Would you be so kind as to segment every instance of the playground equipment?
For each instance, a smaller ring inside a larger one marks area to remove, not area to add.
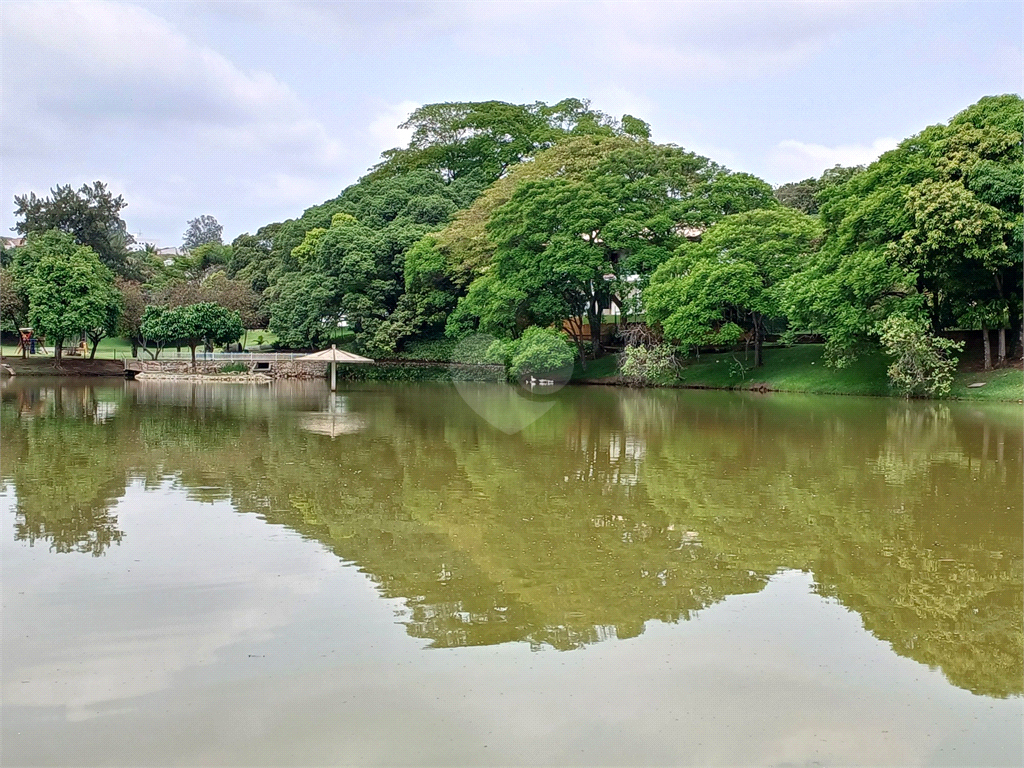
[[[21,353],[22,357],[27,358],[29,354],[36,354],[37,350],[43,354],[49,354],[45,346],[45,337],[36,337],[32,328],[19,328],[19,341],[16,353]]]

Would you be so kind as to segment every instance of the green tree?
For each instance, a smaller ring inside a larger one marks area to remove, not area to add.
[[[196,365],[196,349],[201,343],[224,344],[236,341],[242,336],[244,329],[238,312],[227,309],[211,302],[202,302],[167,309],[148,307],[144,315],[142,326],[143,333],[147,339],[153,339],[159,345],[178,342],[190,348],[193,370]]]
[[[964,343],[934,336],[926,325],[901,315],[891,315],[880,324],[880,339],[882,347],[893,360],[888,369],[888,376],[893,387],[904,396],[942,397],[948,394],[952,382],[957,360],[951,353],[962,349]]]
[[[141,338],[141,345],[144,350],[151,355],[152,359],[157,359],[165,344],[176,339],[171,334],[171,329],[165,318],[167,307],[159,305],[147,305],[144,309],[140,320],[139,331]],[[151,344],[156,350],[150,349]]]
[[[115,332],[120,336],[130,340],[132,347],[132,356],[137,358],[139,346],[143,343],[141,327],[144,313],[147,305],[147,297],[142,285],[135,281],[129,281],[118,277],[115,281],[115,286],[120,293],[121,311]]]
[[[108,326],[113,308],[118,302],[112,272],[100,262],[98,256],[91,248],[77,244],[71,235],[55,230],[41,234],[31,234],[23,249],[27,268],[26,281],[29,304],[28,320],[38,333],[48,338],[55,349],[55,364],[60,367],[64,342],[94,328]]]
[[[76,191],[69,185],[57,185],[47,197],[38,197],[33,193],[15,196],[17,221],[14,230],[23,235],[39,234],[55,229],[69,234],[81,245],[89,247],[97,254],[101,262],[116,273],[129,277],[137,277],[127,249],[134,241],[119,213],[128,205],[121,196],[114,196],[103,182],[98,181],[91,185],[86,184]]]
[[[0,267],[0,330],[10,332],[17,332],[18,328],[23,325],[26,320],[27,299],[25,295],[24,286],[18,282],[10,269]]]
[[[90,353],[90,359],[94,359],[99,342],[107,336],[112,336],[117,333],[119,322],[124,308],[121,292],[115,284],[106,284],[102,292],[102,299],[104,306],[104,315],[101,323],[87,328],[85,332],[91,344]]]
[[[614,305],[623,315],[630,311],[629,296],[684,241],[688,231],[699,231],[725,214],[774,204],[769,186],[745,174],[732,174],[701,157],[674,147],[632,141],[606,155],[578,180],[557,176],[523,183],[492,216],[486,228],[496,247],[483,291],[470,289],[465,308],[454,313],[448,327],[453,335],[465,331],[468,311],[503,319],[503,327],[480,328],[492,333],[515,336],[530,325],[560,324],[563,319],[576,317],[579,328],[587,318],[595,357],[602,354],[600,327],[604,313]],[[502,303],[498,311],[483,309],[487,297]],[[522,296],[518,306],[509,307],[509,298]]]
[[[551,377],[571,373],[575,353],[565,334],[550,328],[531,326],[517,339],[505,342],[495,341],[494,355],[504,358],[509,376],[519,381],[524,381],[532,377]]]
[[[338,324],[344,319],[355,333],[358,345],[377,354],[392,351],[402,338],[419,329],[423,324],[414,301],[401,301],[406,286],[405,267],[407,252],[427,234],[442,227],[455,211],[469,202],[470,186],[457,182],[446,184],[436,175],[422,169],[401,175],[368,177],[344,191],[340,197],[306,212],[300,225],[305,231],[300,241],[291,240],[296,231],[290,222],[283,225],[274,247],[288,238],[291,250],[268,274],[267,298],[271,328],[288,344],[305,346],[337,332]]]
[[[754,367],[764,364],[762,351],[767,321],[783,316],[785,281],[803,268],[818,245],[822,230],[814,219],[794,209],[780,207],[752,211],[725,217],[707,231],[700,242],[684,244],[675,256],[656,271],[644,295],[648,321],[661,326],[667,339],[686,347],[731,344],[745,338],[754,348]]]
[[[541,103],[518,105],[499,101],[434,103],[418,107],[400,127],[413,130],[408,148],[383,152],[384,160],[372,170],[374,175],[396,175],[419,169],[429,169],[447,182],[470,178],[482,187],[504,176],[512,167],[531,158],[539,151],[549,147],[561,137],[586,134],[611,135],[622,130],[608,115],[591,109],[587,101],[575,99],[566,99],[551,106]],[[637,137],[649,133],[649,127],[637,118],[626,116],[625,123]]]
[[[1004,363],[1006,356],[1005,331],[1010,308],[1004,284],[1010,270],[1021,261],[1020,250],[1011,251],[1012,223],[1004,219],[996,208],[984,202],[966,188],[961,181],[939,181],[925,180],[908,191],[906,206],[911,225],[890,251],[917,275],[919,290],[933,296],[931,316],[933,329],[941,328],[950,314],[963,324],[980,325],[985,349],[985,368],[991,368],[988,329],[995,326],[1000,332],[1000,363]]]
[[[202,215],[189,221],[186,231],[183,236],[183,247],[190,251],[202,245],[210,244],[221,245],[222,241],[223,226],[211,215]]]
[[[231,256],[227,266],[228,275],[234,279],[242,279],[247,281],[255,291],[262,293],[269,285],[268,276],[276,261],[274,248],[275,236],[283,225],[276,223],[261,227],[254,236],[247,233],[238,236],[231,244]]]
[[[926,320],[935,334],[958,322],[982,282],[1001,301],[1015,328],[1020,328],[1021,230],[1022,137],[1024,133],[1024,101],[1017,95],[984,98],[943,125],[931,126],[880,157],[865,170],[819,192],[820,215],[827,234],[819,259],[793,286],[788,313],[797,327],[825,335],[829,361],[840,366],[853,359],[864,345],[877,343],[880,322],[893,313]]]
[[[775,189],[774,195],[779,204],[802,212],[809,215],[817,214],[818,208],[816,197],[818,190],[818,180],[812,177],[801,181],[783,184]]]

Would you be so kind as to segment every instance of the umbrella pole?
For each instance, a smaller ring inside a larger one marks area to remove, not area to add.
[[[332,360],[331,365],[331,392],[336,392],[336,361]]]

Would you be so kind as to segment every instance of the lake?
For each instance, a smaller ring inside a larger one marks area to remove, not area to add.
[[[544,395],[492,384],[350,385],[332,396],[323,382],[277,382],[272,385],[13,379],[2,388],[0,496],[3,592],[3,763],[12,765],[1020,765],[1024,706],[1022,419],[1019,405],[575,387]]]

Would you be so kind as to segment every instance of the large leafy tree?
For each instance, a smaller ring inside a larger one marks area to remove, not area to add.
[[[275,259],[274,246],[274,237],[283,225],[275,223],[261,227],[254,236],[246,233],[235,238],[231,245],[231,254],[227,266],[229,277],[246,280],[258,292],[264,291],[269,286],[268,277]]]
[[[114,274],[102,263],[93,249],[78,244],[71,235],[55,230],[40,234],[31,234],[23,248],[23,278],[26,284],[29,303],[28,320],[40,335],[46,336],[54,347],[56,365],[61,366],[63,342],[91,329],[110,327],[120,306],[120,297],[114,285]]]
[[[626,115],[621,125],[605,114],[592,109],[586,100],[566,99],[553,105],[541,103],[519,105],[498,101],[474,102],[451,102],[428,104],[416,109],[400,127],[413,131],[408,148],[389,150],[383,154],[383,161],[372,171],[378,175],[392,175],[419,169],[428,169],[447,181],[472,178],[482,187],[504,176],[512,167],[529,159],[561,138],[573,135],[610,135],[627,131],[633,135],[649,136],[649,127],[639,119]]]
[[[120,337],[128,338],[132,346],[132,356],[137,358],[139,346],[143,345],[143,339],[141,329],[143,314],[146,308],[148,296],[143,286],[138,282],[117,278],[115,284],[117,289],[120,293],[122,310],[116,326],[116,332]]]
[[[210,302],[202,302],[170,308],[147,307],[142,324],[143,335],[161,345],[178,342],[190,348],[193,370],[196,364],[196,348],[202,343],[225,344],[237,341],[245,332],[238,312]]]
[[[934,333],[977,317],[979,304],[991,302],[981,316],[1001,315],[1002,324],[1020,329],[1021,229],[1022,137],[1024,133],[1024,103],[1019,96],[986,97],[945,124],[933,126],[908,139],[844,183],[823,190],[818,196],[826,237],[820,258],[793,286],[788,314],[798,327],[824,334],[830,361],[844,365],[866,344],[877,342],[881,321],[895,313],[926,323]]]
[[[223,227],[213,215],[204,214],[188,222],[187,228],[183,236],[183,245],[185,249],[190,250],[197,248],[202,245],[210,244],[221,245],[222,241]]]
[[[426,235],[433,235],[491,185],[504,188],[490,199],[506,202],[511,189],[507,179],[525,167],[539,165],[546,150],[564,141],[648,136],[649,125],[627,114],[620,123],[579,99],[567,99],[555,104],[516,105],[497,101],[432,104],[417,109],[403,126],[413,131],[409,146],[384,152],[382,163],[336,198],[306,210],[300,218],[262,227],[256,234],[236,237],[227,275],[249,281],[254,289],[265,293],[271,308],[271,323],[295,344],[306,345],[335,329],[341,316],[356,330],[358,343],[382,354],[412,335],[440,333],[446,316],[493,252],[493,245],[484,234],[480,259],[449,252],[441,237],[427,242],[410,260],[410,249]],[[370,247],[365,232],[334,233],[322,248],[313,230],[330,230],[338,213],[354,217],[359,224],[377,235],[378,242]],[[323,280],[316,293],[324,301],[303,306],[287,298],[300,295],[298,285],[311,285],[313,269],[323,267]],[[481,233],[495,206],[470,221]],[[338,270],[357,261],[354,280]],[[568,153],[561,153],[567,169],[579,162]],[[358,243],[345,244],[347,236],[357,236]],[[464,239],[455,234],[457,252]],[[442,257],[427,252],[437,247]]]
[[[123,311],[123,305],[122,294],[115,285],[105,285],[102,295],[105,303],[102,321],[85,329],[85,332],[90,343],[90,359],[94,359],[99,343],[104,337],[113,336],[117,333],[120,319]]]
[[[267,273],[270,326],[287,343],[299,346],[317,343],[337,332],[338,324],[344,319],[355,332],[360,345],[377,353],[393,350],[396,343],[419,326],[409,301],[401,302],[405,287],[404,269],[407,252],[426,235],[442,227],[455,211],[469,203],[477,191],[471,184],[459,182],[446,183],[430,171],[418,170],[400,176],[367,178],[345,190],[339,198],[306,212],[301,222],[286,222],[279,231],[273,248],[282,248],[282,256]],[[304,227],[302,239],[292,240],[299,226]]]
[[[478,317],[482,331],[514,336],[530,325],[547,325],[569,318],[588,319],[595,356],[601,354],[600,322],[604,311],[614,306],[627,313],[629,294],[642,286],[644,279],[684,241],[688,233],[698,232],[723,215],[773,204],[770,186],[745,174],[731,174],[704,158],[675,147],[654,145],[644,141],[634,141],[614,150],[575,180],[556,173],[552,178],[524,182],[492,216],[486,227],[495,248],[488,274],[474,283],[449,322],[449,332],[459,335]]]
[[[116,273],[131,277],[140,269],[139,260],[130,258],[128,248],[134,241],[119,213],[128,205],[121,195],[114,196],[103,182],[97,181],[93,185],[86,184],[77,190],[70,185],[59,185],[52,189],[49,196],[39,198],[33,193],[15,196],[15,214],[19,219],[13,229],[23,235],[38,234],[53,230],[69,233],[80,245],[89,247],[97,254],[101,262]]]
[[[781,185],[775,189],[775,198],[783,206],[795,209],[810,215],[816,215],[819,210],[819,198],[822,192],[829,188],[846,182],[854,175],[864,170],[864,166],[846,166],[837,165],[832,168],[828,169],[818,178],[810,178]]]
[[[487,227],[496,211],[508,202],[517,189],[527,183],[556,177],[571,181],[582,181],[594,173],[599,164],[613,152],[631,147],[634,143],[631,138],[588,135],[565,139],[539,154],[531,162],[518,165],[505,176],[492,184],[466,208],[455,214],[450,224],[417,249],[417,254],[406,262],[406,278],[409,289],[414,292],[420,287],[440,286],[443,290],[452,285],[456,289],[450,292],[452,303],[476,279],[488,269],[497,246]]]
[[[819,244],[821,233],[819,224],[811,217],[790,208],[769,208],[725,217],[707,231],[700,242],[684,244],[675,256],[658,268],[643,296],[648,322],[660,324],[667,339],[687,347],[729,344],[745,339],[753,345],[755,368],[763,363],[762,349],[768,320],[783,316],[785,281],[805,267],[808,260]]]
[[[26,319],[27,303],[24,285],[19,283],[10,269],[0,267],[0,328],[4,331],[16,332],[19,326],[23,325]]]

